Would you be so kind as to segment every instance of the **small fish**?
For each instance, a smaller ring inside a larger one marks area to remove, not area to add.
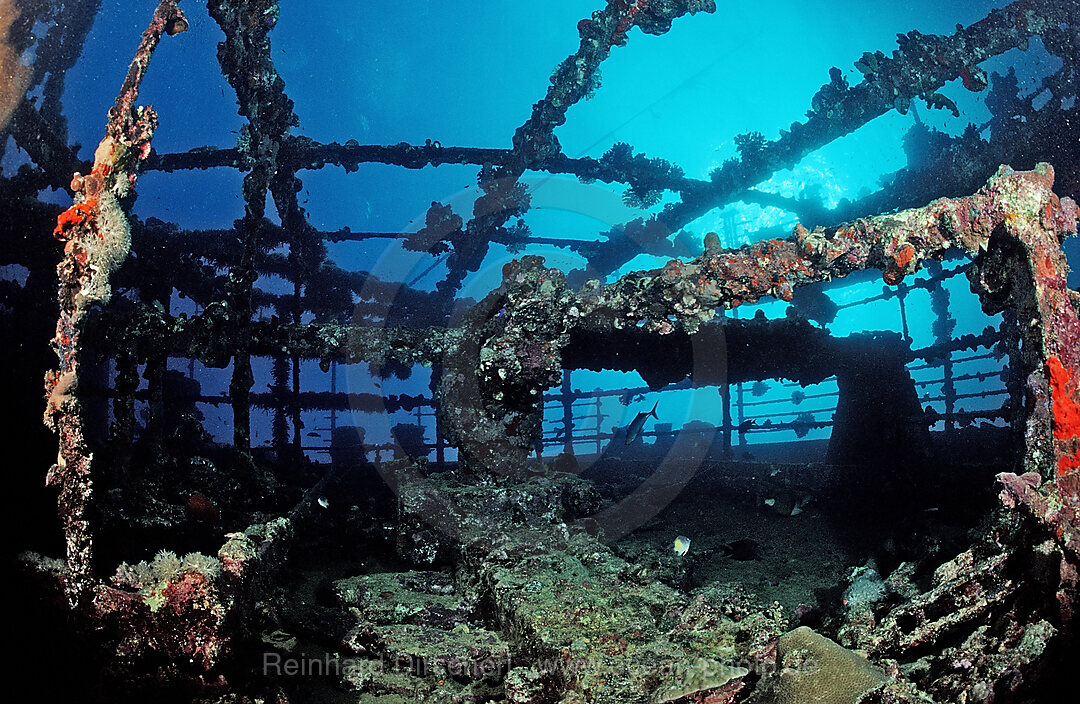
[[[760,545],[755,541],[748,539],[742,539],[721,546],[721,554],[726,557],[730,557],[736,560],[743,561],[756,560],[759,556]]]
[[[680,557],[682,557],[686,555],[690,547],[691,541],[687,536],[680,535],[675,538],[673,546],[675,554]]]
[[[762,381],[757,381],[752,385],[751,392],[752,396],[756,397],[760,397],[765,395],[768,391],[770,387],[766,382]]]
[[[805,392],[801,390],[792,391],[791,400],[793,404],[798,405],[805,400],[806,396]]]
[[[630,424],[627,429],[625,444],[628,445],[634,442],[638,437],[641,432],[646,421],[649,416],[658,419],[656,411],[658,400],[651,411],[647,413],[643,412],[638,413]]]
[[[329,500],[325,497],[318,497],[317,502],[323,509],[327,509],[329,506]]]

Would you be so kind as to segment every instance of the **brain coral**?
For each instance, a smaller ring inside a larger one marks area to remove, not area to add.
[[[888,678],[865,658],[806,627],[800,627],[780,637],[777,646],[777,660],[780,668],[766,683],[767,694],[759,704],[855,704],[861,696]]]

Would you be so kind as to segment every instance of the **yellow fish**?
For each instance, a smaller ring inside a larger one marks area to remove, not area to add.
[[[691,540],[687,536],[680,535],[675,538],[673,548],[674,546],[674,551],[677,556],[681,557],[686,555],[690,547]]]

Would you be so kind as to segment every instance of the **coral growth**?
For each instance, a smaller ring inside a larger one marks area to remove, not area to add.
[[[764,685],[772,694],[761,700],[763,704],[802,704],[808,702],[823,704],[855,704],[870,690],[885,683],[888,678],[865,658],[804,626],[782,635],[777,643],[776,654],[778,669]]]
[[[202,492],[197,492],[188,497],[187,508],[189,514],[197,520],[213,523],[218,521],[220,517],[220,513],[214,502]]]
[[[200,553],[188,553],[181,559],[172,551],[160,550],[151,562],[141,561],[133,565],[121,562],[112,580],[113,585],[119,588],[135,590],[149,597],[162,593],[168,584],[180,578],[184,572],[197,572],[212,580],[219,576],[221,567],[219,560],[215,557],[207,556]]]
[[[617,24],[610,38],[610,45],[624,46],[626,43],[626,33],[634,23],[634,19],[637,14],[648,5],[649,0],[614,0],[612,5],[617,8],[620,14]]]
[[[218,559],[192,552],[181,559],[170,551],[160,551],[149,565],[144,561],[135,565],[121,564],[112,580],[116,588],[98,587],[94,602],[100,618],[114,627],[117,639],[116,654],[126,658],[145,658],[153,654],[195,663],[202,670],[210,670],[227,646],[228,639],[223,629],[227,609],[215,584],[220,571]]]
[[[872,607],[884,599],[886,592],[885,582],[872,564],[868,564],[853,570],[850,583],[843,595],[843,603],[846,609],[853,611]]]
[[[54,237],[61,239],[66,239],[65,233],[70,229],[83,224],[93,217],[94,212],[97,208],[97,199],[95,198],[74,204],[60,214],[57,219],[57,224],[53,232]]]
[[[106,126],[106,135],[95,150],[93,171],[85,179],[76,173],[72,181],[83,189],[76,195],[77,205],[59,215],[55,231],[67,239],[63,258],[56,270],[60,284],[58,294],[60,312],[53,341],[60,367],[46,375],[47,408],[44,422],[60,434],[58,460],[47,476],[47,484],[59,488],[58,509],[63,518],[70,574],[65,583],[72,604],[88,599],[94,579],[91,575],[92,541],[86,514],[92,486],[90,469],[91,457],[84,435],[81,405],[71,392],[78,387],[80,340],[90,306],[110,300],[110,276],[130,252],[130,230],[119,200],[130,194],[140,164],[150,153],[150,141],[158,120],[152,109],[135,105],[148,62],[167,26],[183,16],[173,0],[161,1],[139,45]]]
[[[1050,379],[1053,416],[1053,434],[1055,439],[1062,442],[1064,449],[1059,455],[1057,468],[1058,474],[1063,475],[1080,468],[1080,406],[1075,399],[1080,393],[1080,387],[1057,357],[1052,356],[1047,359],[1047,371]]]

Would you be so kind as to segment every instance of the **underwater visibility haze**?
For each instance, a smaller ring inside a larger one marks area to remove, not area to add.
[[[1080,3],[1075,0],[870,1],[558,0],[549,3],[213,0],[0,0],[0,304],[10,496],[7,558],[17,589],[12,630],[34,696],[98,701],[753,704],[1059,701],[1075,652],[1080,549],[1080,240],[1075,237],[1080,180]]]

